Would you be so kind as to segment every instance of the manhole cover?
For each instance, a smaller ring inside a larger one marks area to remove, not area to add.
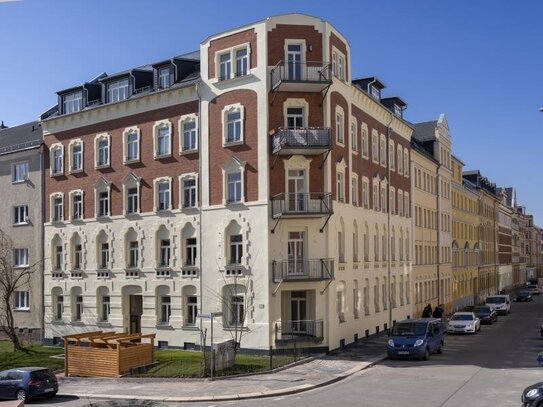
[[[157,401],[143,400],[112,400],[108,401],[101,401],[90,403],[83,407],[168,407],[168,405],[162,403]]]

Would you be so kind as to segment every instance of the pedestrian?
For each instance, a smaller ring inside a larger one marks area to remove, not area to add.
[[[427,304],[427,306],[423,309],[422,318],[430,318],[432,315],[432,309],[431,304]]]
[[[437,305],[439,306],[436,306],[433,312],[432,317],[437,318],[442,318],[443,314],[443,310],[444,311],[441,307],[441,305]]]

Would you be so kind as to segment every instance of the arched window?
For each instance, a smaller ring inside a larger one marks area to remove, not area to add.
[[[98,317],[98,321],[104,323],[109,321],[110,309],[110,303],[111,303],[109,290],[106,286],[101,286],[97,288],[96,295],[97,306],[96,307],[96,314]]]

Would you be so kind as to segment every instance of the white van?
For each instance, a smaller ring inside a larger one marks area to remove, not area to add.
[[[510,305],[511,303],[509,295],[491,295],[486,297],[485,305],[489,306],[495,309],[497,313],[502,315],[506,315],[510,313]]]

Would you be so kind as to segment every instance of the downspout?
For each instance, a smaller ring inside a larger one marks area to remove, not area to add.
[[[201,106],[202,100],[200,92],[200,86],[201,80],[197,81],[195,87],[198,99],[198,114],[197,118],[198,128],[198,153],[199,157],[198,164],[198,177],[199,211],[199,224],[198,231],[199,235],[198,244],[198,254],[199,276],[199,288],[200,294],[199,309],[198,313],[202,316],[203,312],[202,306],[203,300],[202,256],[202,206],[202,145],[201,140],[202,136],[201,125]],[[203,353],[205,351],[204,347],[203,326],[203,319],[199,317],[200,341],[200,347]]]
[[[391,215],[390,194],[391,182],[390,149],[391,131],[392,133],[391,125],[394,120],[394,115],[391,111],[390,121],[387,125],[387,147],[385,151],[387,151],[387,177],[388,181],[387,192],[387,229],[388,233],[387,242],[387,279],[388,285],[387,289],[388,293],[388,323],[389,331],[392,327],[392,303],[391,280]],[[392,154],[395,154],[394,149]]]
[[[41,189],[40,194],[41,202],[40,209],[41,213],[40,230],[41,234],[40,241],[40,253],[41,259],[40,272],[41,294],[40,292],[41,300],[41,306],[40,325],[41,331],[40,338],[40,342],[43,343],[45,335],[45,296],[44,260],[45,262],[44,251],[45,238],[44,231],[45,209],[45,199],[44,195],[45,189],[44,160],[44,150],[43,135],[42,138],[42,143],[39,149],[40,165],[40,181]]]
[[[441,186],[440,180],[439,171],[441,167],[441,163],[438,159],[438,164],[436,170],[436,189],[437,193],[436,196],[437,220],[437,262],[436,266],[437,276],[437,291],[438,307],[441,303],[442,295],[440,282],[441,282],[440,274],[441,254],[441,214],[442,216],[440,193],[441,195],[440,184]]]

